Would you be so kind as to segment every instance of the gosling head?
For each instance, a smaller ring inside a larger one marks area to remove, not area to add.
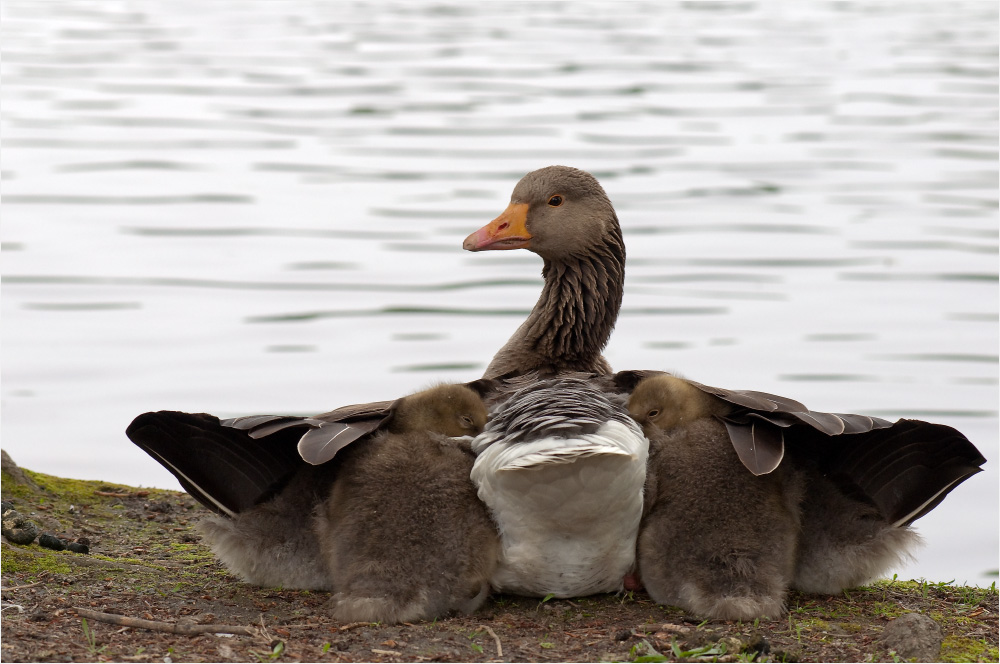
[[[653,430],[667,431],[702,418],[727,415],[732,407],[725,402],[700,390],[686,380],[667,374],[663,374],[644,379],[636,386],[631,395],[627,406],[630,414],[642,427],[648,437]]]
[[[394,406],[389,431],[393,433],[400,433],[428,431],[452,437],[465,436],[475,436],[483,430],[487,419],[487,411],[482,399],[478,393],[464,385],[444,384],[399,399]]]

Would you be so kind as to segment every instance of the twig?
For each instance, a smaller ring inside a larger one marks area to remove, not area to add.
[[[0,588],[0,591],[5,592],[19,590],[36,586],[41,584],[41,581],[37,581],[32,583],[14,586]]]
[[[121,492],[116,492],[95,490],[94,494],[98,496],[107,497],[125,498],[132,497],[145,497],[149,495],[149,491]]]
[[[75,607],[74,609],[80,617],[118,625],[186,635],[209,633],[225,633],[252,636],[256,635],[256,631],[249,627],[215,624],[182,624],[161,622],[99,612],[83,608]]]
[[[403,652],[393,650],[375,649],[374,648],[370,651],[376,654],[386,655],[401,656]]]
[[[369,626],[373,623],[364,621],[362,622],[358,622],[350,623],[336,627],[338,632],[353,629],[359,627],[365,626]]]
[[[497,651],[497,657],[502,659],[503,654],[501,642],[498,636],[491,627],[485,625],[481,625],[485,630],[494,640],[496,645]]]

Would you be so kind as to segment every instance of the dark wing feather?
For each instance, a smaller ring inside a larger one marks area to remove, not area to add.
[[[344,406],[329,412],[314,416],[312,419],[321,420],[327,422],[351,422],[367,420],[374,418],[382,419],[389,415],[390,411],[396,400],[369,403]]]
[[[746,467],[756,475],[771,472],[781,463],[784,453],[791,453],[808,463],[818,463],[821,471],[872,501],[889,521],[897,525],[908,525],[934,508],[956,486],[980,470],[985,460],[979,452],[961,433],[950,427],[913,420],[900,420],[894,424],[884,419],[854,414],[839,414],[811,411],[797,401],[759,392],[725,390],[693,383],[697,388],[742,408],[726,418],[725,423],[735,450]]]
[[[253,439],[244,432],[221,424],[218,418],[207,414],[193,414],[169,411],[144,413],[136,418],[126,430],[127,436],[174,475],[186,491],[208,508],[218,513],[232,516],[274,495],[303,464],[296,450],[297,435],[273,437],[265,441]]]
[[[263,415],[238,417],[222,421],[222,425],[247,432],[254,439],[265,438],[284,431],[296,431],[299,437],[297,448],[301,459],[312,465],[319,465],[328,462],[342,449],[349,444],[379,429],[391,416],[394,400],[345,406],[321,415],[309,417]]]
[[[888,520],[897,525],[908,525],[934,508],[956,486],[981,470],[981,466],[986,460],[965,436],[951,427],[914,420],[902,419],[888,427],[839,438],[836,453],[826,453],[823,470],[834,477],[847,478],[876,504]]]

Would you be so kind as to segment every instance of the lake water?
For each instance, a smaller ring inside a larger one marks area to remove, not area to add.
[[[3,10],[2,444],[19,464],[61,476],[176,488],[174,478],[124,438],[124,428],[141,411],[169,409],[232,415],[321,412],[345,404],[394,398],[432,383],[475,379],[532,306],[540,289],[540,259],[526,252],[463,253],[462,239],[501,212],[521,174],[557,162],[597,173],[619,212],[629,253],[625,305],[606,354],[614,367],[670,369],[706,384],[783,393],[820,410],[927,419],[958,427],[984,452],[989,464],[917,525],[928,544],[899,576],[990,584],[998,566],[998,429],[997,8],[995,2],[552,2],[508,3],[180,0],[137,2],[4,0]]]

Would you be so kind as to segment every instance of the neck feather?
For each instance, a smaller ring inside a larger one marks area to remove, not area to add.
[[[546,259],[543,268],[544,285],[540,298],[524,323],[494,358],[485,375],[490,378],[511,371],[523,372],[534,370],[559,371],[584,371],[606,374],[612,370],[600,353],[607,343],[619,313],[623,297],[625,250],[617,225],[612,240],[596,251],[558,261]]]

